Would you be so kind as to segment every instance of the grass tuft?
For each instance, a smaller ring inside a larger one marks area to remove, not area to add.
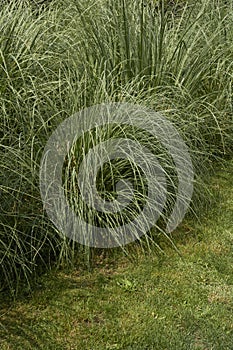
[[[204,200],[208,203],[208,177],[216,160],[232,157],[233,148],[232,71],[232,42],[233,38],[232,23],[232,5],[230,1],[221,2],[217,1],[184,2],[181,7],[170,7],[162,0],[159,7],[152,1],[98,0],[64,1],[54,0],[44,9],[36,11],[31,2],[14,1],[1,5],[0,28],[0,103],[1,113],[0,136],[0,273],[1,289],[10,288],[13,295],[17,293],[23,280],[30,284],[37,274],[54,264],[68,264],[78,260],[80,264],[85,262],[90,265],[92,251],[68,240],[55,229],[44,212],[39,190],[39,172],[41,156],[45,145],[52,132],[62,121],[83,108],[105,102],[129,102],[152,108],[163,113],[173,124],[188,145],[196,174],[194,196],[190,211],[198,217]],[[114,190],[111,186],[112,177],[127,176],[132,180],[137,179],[138,199],[130,214],[136,214],[143,202],[146,185],[139,170],[129,163],[120,161],[106,166],[99,178],[99,191],[114,197]],[[172,180],[175,172],[174,166],[163,149],[159,148],[153,138],[139,132],[139,141],[157,152],[165,164],[167,178]],[[64,183],[71,192],[70,201],[74,200],[77,195],[75,182],[68,183],[73,164],[69,159]],[[156,236],[162,232],[163,221],[153,236],[150,232],[145,238],[147,246],[156,241]],[[105,131],[105,137],[121,134],[118,127]],[[170,199],[164,221],[172,208],[175,190],[171,190]],[[88,143],[98,141],[102,132],[89,135]],[[108,222],[115,223],[116,218],[107,218]],[[136,139],[138,134],[131,131],[131,136]]]

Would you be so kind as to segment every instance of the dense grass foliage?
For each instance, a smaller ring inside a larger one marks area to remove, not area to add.
[[[98,103],[114,101],[138,103],[162,112],[177,128],[189,147],[196,173],[196,183],[193,208],[197,212],[204,187],[203,179],[210,169],[212,161],[218,157],[230,156],[233,150],[232,141],[233,132],[232,93],[233,32],[232,27],[233,12],[231,2],[201,1],[195,5],[184,2],[183,7],[169,6],[161,1],[158,5],[151,1],[116,0],[82,1],[69,0],[57,1],[51,2],[46,8],[37,8],[26,1],[20,2],[13,1],[1,6],[0,27],[0,103],[1,113],[0,136],[0,272],[1,288],[9,287],[16,293],[21,280],[30,280],[42,266],[50,266],[51,261],[71,262],[75,251],[79,253],[79,259],[89,259],[90,251],[67,240],[54,228],[44,212],[39,190],[39,169],[42,152],[47,140],[57,125],[66,118],[81,109]],[[153,147],[153,141],[148,137],[148,146]]]

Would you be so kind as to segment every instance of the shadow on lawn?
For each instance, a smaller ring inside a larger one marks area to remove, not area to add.
[[[87,279],[76,277],[71,277],[55,275],[51,274],[51,278],[44,276],[42,282],[32,294],[26,298],[22,296],[17,302],[13,303],[1,296],[0,303],[0,347],[2,350],[7,349],[61,349],[63,350],[69,348],[68,344],[64,343],[65,338],[59,339],[59,330],[64,334],[66,326],[68,333],[70,330],[69,325],[63,322],[67,319],[66,315],[74,315],[72,308],[73,302],[81,304],[93,295],[95,289],[98,288],[99,284],[108,282],[108,278],[95,278],[91,277]],[[85,323],[86,319],[82,320],[77,314],[78,321]]]

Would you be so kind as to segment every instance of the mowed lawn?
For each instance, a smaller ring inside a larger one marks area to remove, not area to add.
[[[43,349],[124,350],[168,349],[233,350],[233,191],[233,161],[224,169],[220,169],[210,185],[220,200],[211,207],[198,223],[187,220],[173,235],[181,255],[164,243],[164,254],[156,252],[141,254],[138,247],[138,254],[131,259],[119,254],[116,258],[100,257],[90,272],[78,269],[55,272],[45,275],[41,278],[32,294],[22,297],[13,303],[2,296],[0,312],[0,349]]]

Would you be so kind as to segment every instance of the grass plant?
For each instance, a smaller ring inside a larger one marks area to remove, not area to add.
[[[33,278],[52,264],[65,264],[75,262],[90,264],[92,251],[68,240],[55,229],[44,212],[39,190],[39,172],[41,156],[45,145],[52,132],[62,121],[83,108],[106,102],[129,102],[152,108],[160,112],[173,123],[189,147],[196,175],[194,199],[191,208],[197,216],[201,209],[201,202],[206,198],[205,181],[217,159],[232,156],[233,115],[232,106],[232,43],[233,37],[232,22],[233,12],[231,2],[209,1],[185,2],[177,14],[163,2],[158,6],[151,1],[115,0],[62,1],[54,0],[46,8],[38,11],[27,1],[14,1],[1,5],[0,28],[0,103],[1,113],[0,136],[0,271],[1,289],[10,288],[12,295],[16,294],[23,280],[30,285]],[[141,141],[161,155],[160,159],[167,164],[167,178],[171,170],[175,173],[174,164],[165,161],[170,159],[151,137],[141,134]],[[131,165],[120,162],[115,165],[115,174],[123,176],[136,173]],[[99,184],[100,190],[109,186],[106,177],[110,170],[106,168]],[[108,130],[109,134],[119,133],[119,128]],[[149,234],[145,239],[150,243],[154,240]],[[168,212],[174,202],[168,200]],[[137,135],[131,130],[131,137],[136,139]],[[138,187],[142,177],[138,171]],[[100,138],[93,133],[89,138]],[[69,168],[66,173],[69,180]]]

